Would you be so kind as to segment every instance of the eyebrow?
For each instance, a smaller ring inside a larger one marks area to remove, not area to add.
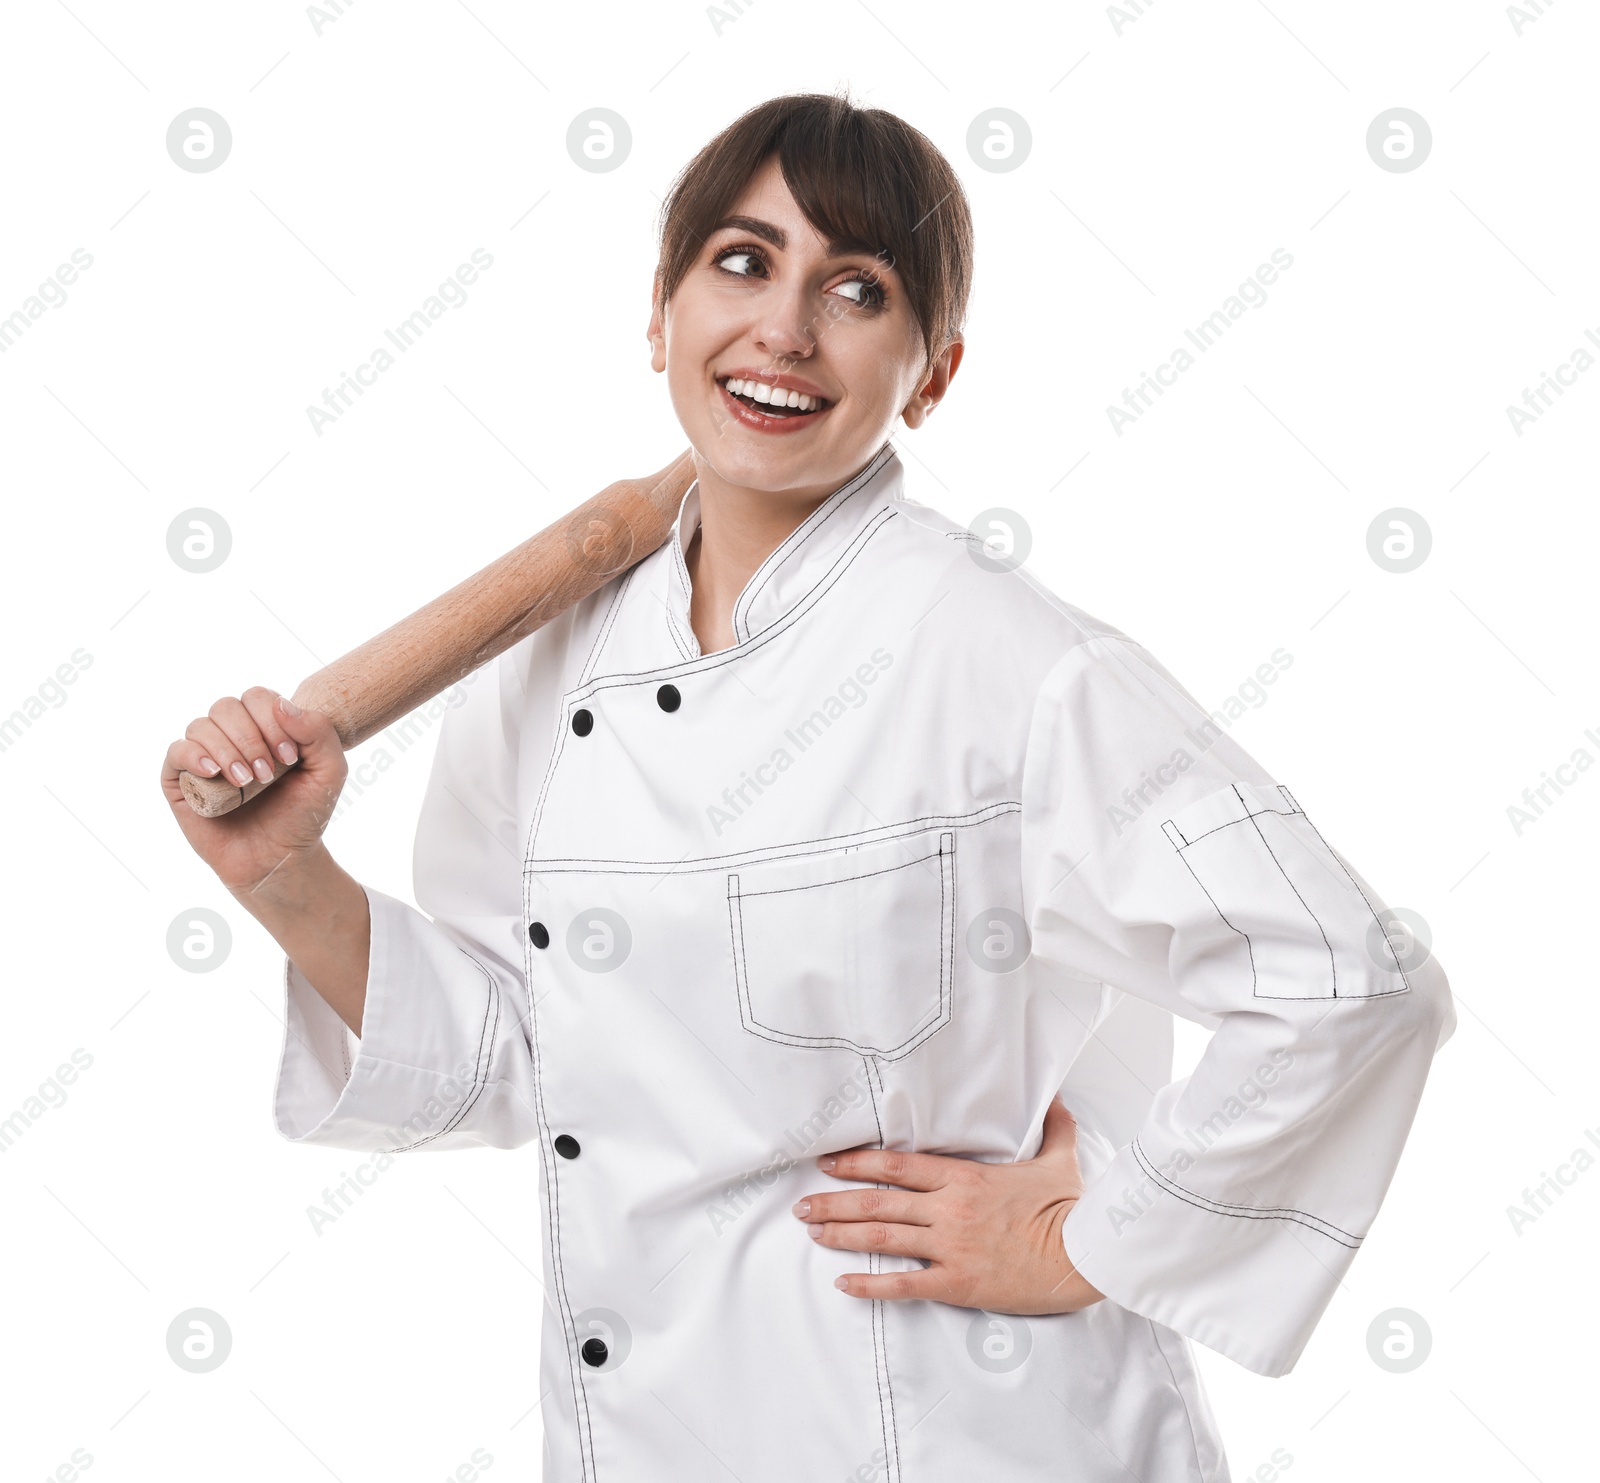
[[[788,247],[788,235],[781,227],[758,218],[741,215],[733,215],[723,219],[713,228],[713,232],[728,228],[745,231],[761,238],[781,251]],[[858,253],[876,257],[882,250],[858,238],[828,239],[824,245],[829,257],[841,257]]]

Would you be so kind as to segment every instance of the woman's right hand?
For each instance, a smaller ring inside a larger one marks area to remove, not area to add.
[[[193,848],[234,895],[252,896],[277,877],[286,888],[295,866],[319,850],[322,836],[336,805],[348,770],[343,747],[330,719],[321,712],[299,707],[267,687],[255,686],[238,697],[224,697],[188,726],[185,737],[167,748],[161,785],[178,824]],[[224,776],[241,786],[253,779],[271,778],[274,758],[294,765],[274,783],[234,811],[210,820],[193,811],[177,781],[182,770],[203,777]]]

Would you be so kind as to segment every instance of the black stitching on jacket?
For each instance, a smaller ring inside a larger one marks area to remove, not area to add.
[[[524,934],[525,983],[528,987],[530,1028],[534,1062],[535,1111],[541,1137],[541,1173],[546,1189],[546,1217],[558,1311],[566,1344],[570,1382],[573,1389],[575,1422],[579,1432],[579,1457],[585,1481],[593,1474],[593,1439],[585,1386],[580,1369],[573,1316],[565,1285],[564,1253],[561,1242],[558,1181],[555,1170],[556,1158],[543,1096],[542,1056],[539,1041],[535,1004],[531,992],[533,947]],[[523,875],[524,921],[531,916],[531,876]]]
[[[884,1380],[884,1389],[888,1399],[890,1441],[893,1449],[893,1474],[890,1483],[899,1483],[902,1476],[898,1444],[898,1430],[892,1381],[887,1350],[887,1309],[880,1299],[880,1322]]]
[[[886,1317],[881,1300],[873,1299],[872,1304],[874,1315],[875,1378],[881,1369],[882,1378],[879,1388],[880,1424],[884,1432],[886,1467],[893,1448],[893,1465],[889,1475],[894,1479],[899,1479],[898,1429],[895,1417],[892,1383],[889,1374],[886,1340]],[[886,1148],[886,1142],[876,1096],[872,1089],[873,1071],[876,1064],[875,1058],[863,1056],[863,1061],[868,1073],[868,1090],[878,1131],[879,1147]],[[881,1270],[876,1254],[869,1254],[869,1270],[875,1273]],[[885,1394],[888,1402],[887,1416],[884,1410]],[[881,1086],[881,1065],[877,1068]]]
[[[1147,1175],[1165,1189],[1187,1203],[1216,1214],[1237,1218],[1286,1220],[1301,1224],[1314,1231],[1353,1249],[1360,1247],[1364,1238],[1344,1231],[1328,1221],[1292,1207],[1254,1207],[1229,1204],[1208,1199],[1178,1185],[1157,1171],[1135,1137],[1131,1145],[1136,1160]]]
[[[1372,904],[1342,859],[1316,828],[1308,815],[1304,815],[1302,810],[1302,815],[1329,854],[1333,857],[1363,900],[1372,914],[1374,921],[1379,927],[1389,948],[1390,954],[1401,977],[1404,989],[1388,991],[1394,993],[1410,991],[1411,985],[1403,967],[1394,951],[1387,934],[1383,929],[1382,922]],[[1367,996],[1346,996],[1349,997],[1381,997],[1381,995],[1369,995]],[[1284,789],[1285,795],[1288,791]]]
[[[762,890],[739,890],[740,897],[784,894],[804,890],[812,890],[869,878],[909,868],[940,857],[945,852],[942,847],[916,858],[878,869],[865,871],[852,875],[843,875],[823,881],[808,882],[794,886],[778,887]],[[941,937],[941,956],[944,941]]]
[[[890,1048],[866,1047],[846,1036],[810,1036],[780,1030],[757,1020],[750,992],[750,972],[743,928],[742,900],[745,895],[783,894],[792,890],[815,889],[833,882],[820,882],[808,887],[790,887],[768,892],[742,892],[737,873],[728,875],[727,894],[736,988],[742,1026],[750,1033],[778,1044],[810,1049],[825,1048],[846,1049],[882,1060],[897,1060],[918,1048],[951,1021],[953,1002],[954,889],[947,894],[947,876],[953,889],[954,859],[954,830],[941,833],[937,855],[940,860],[939,957],[939,997],[937,1006],[923,1015],[899,1045]],[[904,864],[843,879],[858,880],[904,868]],[[929,855],[905,864],[917,864],[936,857]]]
[[[640,566],[636,563],[628,569],[613,595],[589,655],[580,671],[580,683],[592,672],[621,608],[625,594]]]
[[[662,679],[701,673],[741,659],[791,627],[832,588],[877,532],[900,512],[891,504],[879,511],[857,534],[835,562],[810,590],[783,616],[757,634],[730,647],[679,665],[660,667],[599,677],[570,692],[567,699],[586,699],[603,689],[634,684],[655,684]]]
[[[669,603],[662,602],[670,634],[685,659],[691,660],[699,656],[698,636],[684,634],[677,615]],[[677,520],[668,538],[673,569],[678,574],[683,595],[687,598],[692,598],[692,583],[688,573],[681,544],[678,538],[679,532]],[[681,519],[682,507],[681,502],[679,513]]]
[[[1350,872],[1285,787],[1278,785],[1279,791],[1291,807],[1287,810],[1264,808],[1252,811],[1236,782],[1231,789],[1246,811],[1244,817],[1209,829],[1191,838],[1185,835],[1173,819],[1165,820],[1161,827],[1191,875],[1226,926],[1245,940],[1251,965],[1253,997],[1286,1002],[1311,1002],[1330,999],[1367,1000],[1408,992],[1411,986],[1391,946],[1389,951],[1402,978],[1402,987],[1365,994],[1338,994],[1336,955],[1324,926],[1305,900],[1255,820],[1266,813],[1285,818],[1298,816],[1303,819],[1355,888],[1382,932],[1381,920]],[[1245,823],[1250,823],[1273,862],[1315,925],[1329,953],[1333,990],[1332,994],[1272,995],[1261,993],[1250,936],[1229,920],[1187,857],[1187,847],[1213,834]]]
[[[749,581],[732,615],[732,623],[737,637],[748,639],[748,614],[761,590],[781,566],[856,493],[881,471],[893,449],[887,441],[871,462],[852,480],[831,496],[799,526],[769,555]]]
[[[525,873],[551,874],[566,873],[649,873],[654,870],[696,873],[823,855],[831,848],[844,848],[892,840],[921,830],[919,826],[974,827],[1006,813],[1021,813],[1020,801],[1002,800],[964,815],[926,815],[857,833],[800,839],[781,846],[769,846],[722,856],[705,857],[686,864],[685,858],[673,861],[597,860],[555,857],[543,860],[529,860],[524,867]],[[816,849],[795,849],[794,845],[816,845]]]
[[[885,1146],[884,1132],[877,1104],[877,1099],[872,1084],[872,1072],[874,1058],[864,1053],[861,1058],[868,1073],[868,1082],[869,1100],[872,1107],[877,1128],[880,1149]]]
[[[1249,935],[1234,925],[1226,916],[1187,858],[1183,850],[1178,849],[1179,857],[1220,918],[1228,928],[1241,937],[1245,942],[1250,963],[1252,979],[1252,993],[1254,997],[1292,997],[1290,996],[1264,996],[1259,993],[1258,978],[1254,961],[1253,948]]]
[[[499,1020],[499,996],[496,983],[489,971],[475,956],[462,950],[484,975],[488,986],[489,1001],[486,1006],[474,1063],[474,1080],[455,1113],[441,1128],[412,1144],[392,1151],[397,1152],[411,1151],[452,1131],[481,1096],[487,1085]],[[485,1033],[489,1035],[489,1048],[487,1058],[484,1052]],[[493,1031],[489,1030],[491,1010],[493,1014]]]
[[[887,1483],[897,1483],[901,1476],[899,1462],[897,1426],[895,1420],[892,1387],[887,1358],[885,1302],[881,1299],[870,1299],[872,1332],[874,1352],[874,1373],[878,1388],[881,1430],[883,1437]],[[882,1271],[879,1253],[871,1253],[869,1257],[869,1271],[875,1274]]]
[[[1166,821],[1174,824],[1174,830],[1183,841],[1185,846],[1193,844],[1206,837],[1223,829],[1254,819],[1262,814],[1270,813],[1282,817],[1288,817],[1302,812],[1297,806],[1286,810],[1267,808],[1251,810],[1247,801],[1241,797],[1241,802],[1245,805],[1246,813],[1242,818],[1227,821],[1193,836],[1183,835],[1172,820]],[[1232,788],[1236,796],[1240,796],[1236,783]]]
[[[676,612],[670,603],[662,601],[663,608],[670,636],[687,662],[699,656],[698,638],[692,635],[685,635]],[[682,550],[676,538],[676,527],[668,539],[671,549],[672,569],[678,573],[683,594],[692,599],[692,584],[688,574]],[[669,590],[672,586],[670,570],[668,574]],[[584,677],[580,677],[580,683],[584,683]]]
[[[1338,998],[1337,962],[1335,954],[1324,927],[1293,881],[1256,820],[1253,814],[1248,821],[1252,827],[1288,885],[1317,928],[1329,955],[1333,998]]]
[[[881,1312],[882,1304],[880,1299],[869,1299],[869,1321],[872,1346],[872,1363],[880,1416],[880,1432],[886,1464],[890,1458],[890,1449],[888,1433],[888,1418],[884,1393],[885,1368],[880,1335]],[[879,1261],[876,1253],[868,1253],[869,1273],[876,1274],[879,1270]]]
[[[534,857],[534,848],[549,788],[571,733],[565,719],[572,703],[588,700],[605,689],[657,683],[663,679],[701,673],[742,658],[787,630],[829,591],[872,537],[896,512],[892,505],[879,513],[854,539],[844,554],[790,612],[750,640],[689,663],[593,680],[562,695],[555,721],[558,739],[551,756],[532,817],[527,847],[524,852],[525,870]]]

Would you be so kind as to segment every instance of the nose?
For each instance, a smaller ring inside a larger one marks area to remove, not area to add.
[[[808,357],[814,348],[814,317],[810,311],[807,298],[801,286],[796,284],[786,289],[780,289],[762,296],[759,319],[754,329],[754,339],[757,346],[770,357],[796,360]]]

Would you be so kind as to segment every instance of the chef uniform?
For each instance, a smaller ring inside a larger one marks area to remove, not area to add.
[[[685,552],[699,520],[694,486],[665,545],[489,665],[444,722],[415,845],[416,909],[369,887],[373,936],[359,1042],[291,964],[275,1120],[289,1140],[363,1150],[540,1145],[545,1476],[552,1483],[818,1483],[971,1483],[972,1478],[1217,1483],[1229,1474],[1187,1341],[1272,1377],[1289,1371],[1365,1236],[1395,1169],[1434,1051],[1455,1025],[1445,974],[1423,948],[1396,947],[1379,896],[1327,842],[1305,812],[1139,644],[1056,597],[965,529],[904,494],[902,464],[888,443],[770,554],[737,599],[733,647],[702,656],[692,626]],[[841,1272],[917,1270],[915,1258],[822,1248],[790,1212],[801,1195],[846,1186],[814,1168],[818,1155],[864,1145],[999,1161],[1031,1158],[1057,1092],[1076,1115],[1087,1189],[1064,1221],[1066,1248],[1105,1300],[1072,1314],[1019,1318],[930,1301],[866,1301],[834,1289]],[[1215,1031],[1192,1076],[1172,1082],[1172,1015]]]

